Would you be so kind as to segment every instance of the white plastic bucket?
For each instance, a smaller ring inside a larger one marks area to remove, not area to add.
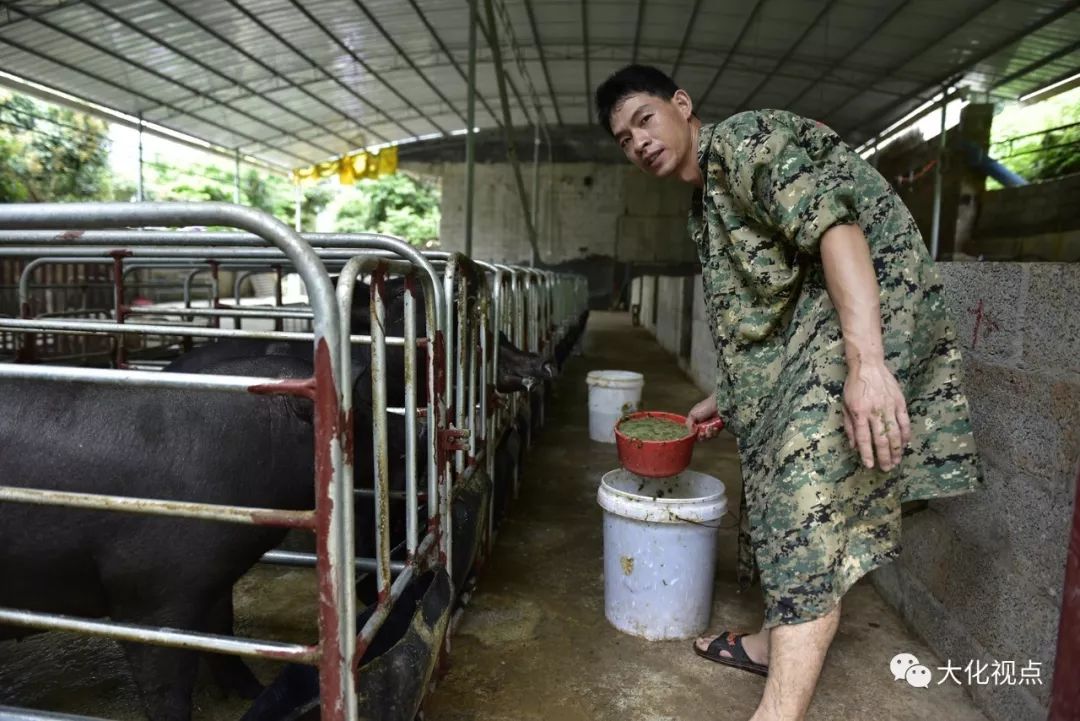
[[[692,638],[704,632],[709,624],[715,569],[717,530],[727,507],[724,484],[716,478],[689,470],[668,478],[651,479],[638,476],[620,468],[604,474],[598,493],[598,502],[604,510],[604,550],[605,614],[610,623],[623,632],[651,640]]]
[[[588,373],[586,380],[589,390],[588,402],[590,438],[595,441],[610,443],[615,443],[614,427],[623,415],[638,410],[644,381],[643,375],[635,372],[616,370],[596,370]]]

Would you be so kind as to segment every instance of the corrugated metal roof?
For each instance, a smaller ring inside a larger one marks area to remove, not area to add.
[[[450,133],[466,126],[467,0],[8,0],[0,2],[0,67],[9,73],[278,165],[296,167],[367,146]],[[866,139],[936,93],[942,83],[954,81],[1007,97],[1018,97],[1076,72],[1080,66],[1080,0],[748,0],[739,3],[702,0],[495,0],[514,125],[525,124],[535,115],[530,88],[534,88],[548,124],[592,124],[591,89],[610,73],[633,59],[667,69],[692,94],[701,116],[714,119],[748,107],[784,107],[827,123],[856,143]],[[485,21],[479,35],[477,126],[494,128],[502,119]]]

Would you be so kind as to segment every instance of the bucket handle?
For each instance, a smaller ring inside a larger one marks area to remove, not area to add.
[[[683,518],[676,514],[669,511],[669,515],[673,518],[681,522],[717,530],[728,530],[736,528],[739,522],[738,518],[733,515],[730,511],[725,511],[718,521],[717,525]],[[722,525],[723,519],[728,516],[731,516],[735,523],[731,525]]]

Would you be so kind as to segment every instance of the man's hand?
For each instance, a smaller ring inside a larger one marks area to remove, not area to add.
[[[886,472],[899,464],[911,435],[910,421],[902,391],[896,379],[883,362],[860,362],[850,368],[845,384],[843,409],[845,430],[852,449],[857,450],[865,467],[872,468],[876,458],[878,467]]]
[[[710,395],[695,405],[688,411],[686,424],[687,428],[693,430],[695,425],[703,423],[717,417],[717,405],[715,395]],[[698,439],[706,439],[714,437],[720,432],[720,427],[710,427],[698,431]]]
[[[828,293],[839,316],[848,371],[844,389],[843,410],[845,430],[852,449],[858,453],[864,466],[871,469],[876,464],[885,472],[898,465],[910,438],[910,422],[901,388],[885,364],[881,324],[879,285],[867,242],[858,225],[835,225],[821,237],[820,249]]]

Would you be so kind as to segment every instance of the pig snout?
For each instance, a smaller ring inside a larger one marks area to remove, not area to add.
[[[537,354],[520,350],[509,341],[504,334],[500,333],[498,349],[499,373],[497,388],[500,392],[528,391],[546,379],[554,379],[557,374],[557,367]]]

